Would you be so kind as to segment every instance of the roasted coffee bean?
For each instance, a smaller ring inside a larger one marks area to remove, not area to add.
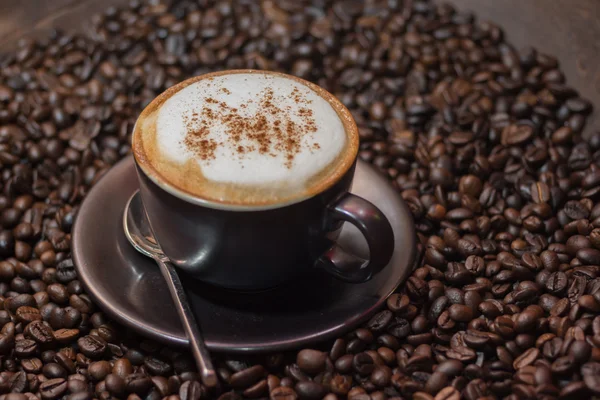
[[[392,375],[392,371],[389,367],[385,366],[380,366],[375,368],[371,374],[370,379],[373,384],[378,387],[382,389],[386,387],[390,384],[391,377]]]
[[[88,386],[86,381],[81,379],[75,379],[69,378],[68,381],[67,388],[68,386],[68,391],[72,393],[86,393],[88,389]]]
[[[409,298],[406,295],[394,294],[387,299],[387,305],[391,312],[401,312],[405,310],[409,306],[410,302]]]
[[[10,297],[4,301],[4,309],[14,314],[18,308],[24,306],[35,307],[36,305],[35,299],[32,295],[28,294],[19,294],[13,297]]]
[[[111,371],[111,366],[109,362],[102,360],[104,361],[99,361],[89,364],[88,368],[88,374],[91,379],[98,381],[104,380],[104,379]]]
[[[14,338],[14,333],[10,333],[6,332],[8,333],[0,333],[0,354],[5,354],[10,353],[11,349],[13,346],[15,341]],[[4,326],[11,326],[8,324]]]
[[[348,354],[339,358],[335,363],[335,368],[338,372],[343,373],[349,373],[351,372],[353,367],[354,355],[350,354]]]
[[[532,364],[536,360],[540,353],[540,351],[536,348],[530,348],[516,358],[513,364],[513,369],[518,370]]]
[[[446,386],[448,387],[443,388],[440,392],[435,395],[434,400],[459,400],[460,398],[460,392],[455,388],[451,386]]]
[[[365,353],[360,353],[355,355],[352,362],[353,367],[355,371],[359,374],[364,376],[372,373],[375,367],[374,362],[372,358],[369,354]]]
[[[43,344],[47,344],[51,343],[55,340],[52,328],[44,322],[40,320],[35,320],[27,325],[24,330],[25,336],[33,340],[38,343]]]
[[[252,385],[256,383],[261,379],[267,377],[267,372],[264,367],[260,365],[257,365],[238,372],[232,375],[229,382],[230,385],[235,388],[247,388]]]
[[[391,321],[393,317],[393,313],[388,310],[384,310],[375,315],[367,324],[367,328],[371,330],[372,332],[377,333],[384,331]]]
[[[56,351],[52,350],[44,350],[46,351],[42,351],[40,356],[43,362],[45,363],[49,363],[53,361],[55,357],[56,353]]]
[[[463,369],[463,364],[456,360],[448,360],[439,364],[436,370],[437,372],[441,372],[450,377],[456,376],[460,374]]]
[[[434,372],[429,378],[426,383],[424,387],[425,391],[433,395],[437,394],[447,385],[448,379],[447,375],[440,372]]]
[[[25,359],[21,360],[21,366],[25,372],[30,373],[38,373],[42,371],[43,365],[41,360],[37,358],[33,358],[31,359]]]
[[[56,363],[48,363],[42,368],[42,372],[45,377],[49,379],[58,378],[66,378],[68,375],[68,373],[63,367]]]
[[[335,375],[331,381],[330,388],[331,392],[337,395],[344,396],[348,393],[350,389],[352,384],[352,378],[346,375]]]
[[[196,381],[185,381],[181,386],[178,393],[181,400],[193,400],[200,399],[203,395],[203,389],[200,383]]]
[[[55,331],[54,332],[54,336],[57,342],[65,344],[73,341],[77,338],[79,334],[79,330],[77,329],[59,329]]]
[[[301,370],[297,364],[293,364],[286,366],[284,371],[287,376],[295,381],[303,381],[310,380],[310,377]]]
[[[387,329],[387,332],[394,336],[398,338],[404,338],[409,335],[411,330],[409,322],[403,318],[395,317],[389,325]]]
[[[40,385],[39,389],[42,399],[55,399],[60,397],[66,392],[67,388],[67,381],[63,378],[58,378],[54,379],[51,379],[44,382]]]
[[[95,336],[88,335],[78,339],[77,343],[81,352],[88,357],[92,358],[96,358],[102,356],[106,350],[107,346],[106,342],[100,338]]]
[[[123,378],[124,378],[133,372],[133,368],[131,363],[128,359],[124,358],[122,358],[115,361],[112,368],[112,373]]]
[[[381,347],[377,349],[377,352],[379,356],[383,361],[386,365],[391,365],[395,364],[396,359],[396,355],[394,351],[392,349],[385,347]]]
[[[51,301],[59,305],[63,305],[67,303],[68,299],[68,292],[65,286],[61,284],[55,283],[49,285],[46,290],[48,294]]]
[[[300,399],[314,400],[318,399],[322,399],[325,394],[327,393],[327,389],[321,384],[309,381],[304,381],[296,383],[295,390]]]
[[[586,362],[590,357],[592,351],[592,347],[584,340],[575,340],[572,344],[569,349],[569,354],[574,357],[575,362],[580,363],[580,364]]]
[[[155,357],[149,356],[144,361],[144,365],[147,371],[154,375],[160,375],[162,376],[167,375],[171,372],[172,368],[168,363]]]
[[[76,366],[74,362],[71,358],[71,354],[67,354],[72,352],[63,351],[59,351],[55,356],[54,359],[56,363],[69,373],[72,374],[76,372]]]
[[[560,357],[553,362],[551,368],[553,373],[557,375],[566,375],[570,373],[574,370],[575,366],[575,361],[572,355]]]
[[[27,323],[42,319],[41,315],[38,309],[34,307],[22,306],[17,309],[15,314],[16,314],[17,319],[24,323]]]
[[[126,388],[126,384],[124,379],[116,375],[112,374],[108,374],[105,378],[105,385],[107,390],[111,393],[116,396],[122,396],[125,392]]]
[[[6,386],[7,392],[16,393],[21,393],[27,390],[28,384],[26,373],[21,371],[22,372],[11,373],[6,379]]]
[[[353,354],[356,354],[364,350],[367,346],[364,342],[357,338],[349,341],[346,346],[346,352]]]
[[[25,339],[20,340],[15,340],[15,346],[14,351],[16,356],[23,358],[31,356],[38,351],[38,347],[37,343],[33,340]]]
[[[292,388],[280,386],[282,387],[277,388],[270,392],[270,399],[273,400],[296,400],[298,397],[297,393],[292,389]]]
[[[73,261],[70,259],[66,259],[57,264],[56,269],[56,277],[59,282],[63,283],[67,283],[71,281],[77,277],[77,274],[74,265]]]
[[[596,374],[584,374],[583,379],[583,381],[586,386],[591,392],[595,394],[599,394],[600,392],[600,376]]]
[[[545,285],[547,290],[551,293],[556,294],[561,294],[567,287],[568,279],[565,273],[561,272],[555,272],[549,275]]]
[[[299,352],[297,356],[296,362],[302,371],[309,374],[317,374],[325,369],[325,365],[327,358],[327,353],[322,352],[317,350],[308,349],[304,349]]]
[[[134,393],[142,396],[146,394],[150,389],[152,387],[152,383],[151,379],[146,376],[142,375],[138,373],[133,374],[129,375],[125,378],[126,387],[126,391],[130,393]]]
[[[473,312],[471,308],[467,306],[458,304],[453,304],[448,308],[449,316],[454,320],[460,322],[466,322],[470,321],[473,317]]]

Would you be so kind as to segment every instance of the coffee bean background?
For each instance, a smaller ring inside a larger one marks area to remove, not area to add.
[[[520,399],[589,398],[600,395],[600,134],[584,130],[592,105],[567,84],[555,57],[530,48],[516,49],[504,40],[503,29],[447,6],[417,0],[393,1],[212,1],[134,2],[124,9],[111,8],[93,19],[92,34],[83,36],[56,31],[42,41],[20,40],[16,52],[0,55],[0,399],[202,399],[217,398],[328,399]],[[314,81],[338,96],[351,110],[359,126],[362,143],[359,155],[386,175],[410,207],[418,231],[422,263],[370,321],[342,338],[295,352],[246,358],[214,354],[222,384],[211,391],[201,384],[189,353],[143,339],[113,322],[94,305],[79,283],[70,254],[70,231],[82,198],[111,166],[130,152],[129,137],[138,112],[162,90],[190,76],[225,68],[253,68],[285,71]]]

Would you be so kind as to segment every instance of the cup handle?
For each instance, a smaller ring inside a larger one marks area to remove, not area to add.
[[[367,260],[347,252],[335,243],[316,261],[316,266],[325,270],[340,280],[352,283],[359,283],[368,281],[376,274],[387,265],[393,253],[394,247],[394,234],[391,226],[387,218],[375,205],[364,199],[350,193],[346,193],[339,199],[330,205],[327,210],[326,221],[328,227],[340,221],[350,222],[358,228],[364,236],[368,244],[370,259]]]

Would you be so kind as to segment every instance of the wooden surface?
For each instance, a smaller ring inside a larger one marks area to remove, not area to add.
[[[600,0],[451,0],[457,9],[473,11],[482,20],[489,20],[503,27],[505,33],[512,43],[518,48],[530,45],[543,52],[557,56],[570,84],[578,90],[583,96],[592,100],[600,112]],[[86,17],[111,5],[126,3],[126,0],[0,0],[0,49],[13,47],[18,38],[35,28],[37,37],[41,35],[53,26],[81,31],[86,29]],[[588,124],[587,132],[600,129],[599,112],[595,112]]]
[[[594,130],[600,130],[600,0],[453,0],[448,2],[455,5],[457,9],[473,11],[480,20],[488,20],[501,26],[509,40],[517,49],[527,46],[532,46],[543,52],[558,57],[561,67],[567,78],[567,83],[578,90],[582,96],[591,100],[595,106],[595,111],[588,120],[587,134]]]
[[[89,27],[88,21],[91,16],[113,5],[128,4],[128,0],[0,0],[0,49],[9,49],[13,47],[19,38],[24,36],[33,37],[41,37],[53,28],[81,32],[85,32]]]

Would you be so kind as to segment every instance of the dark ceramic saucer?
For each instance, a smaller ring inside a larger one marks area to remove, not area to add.
[[[336,280],[324,272],[315,269],[311,275],[276,288],[260,292],[242,293],[215,288],[182,276],[191,305],[202,328],[207,346],[213,351],[277,351],[331,338],[344,333],[372,315],[401,282],[407,278],[416,260],[416,239],[411,215],[403,201],[386,180],[365,163],[358,161],[352,192],[369,200],[381,209],[394,227],[395,239],[395,252],[389,265],[371,281],[361,284],[348,284]],[[124,325],[148,337],[171,345],[188,345],[186,338],[159,269],[152,260],[141,255],[130,245],[122,231],[122,215],[127,199],[139,187],[132,158],[128,157],[113,167],[88,194],[80,209],[73,231],[73,254],[80,278],[89,293],[105,312]],[[350,224],[345,224],[339,242],[345,248],[365,257],[366,244],[360,232]]]

